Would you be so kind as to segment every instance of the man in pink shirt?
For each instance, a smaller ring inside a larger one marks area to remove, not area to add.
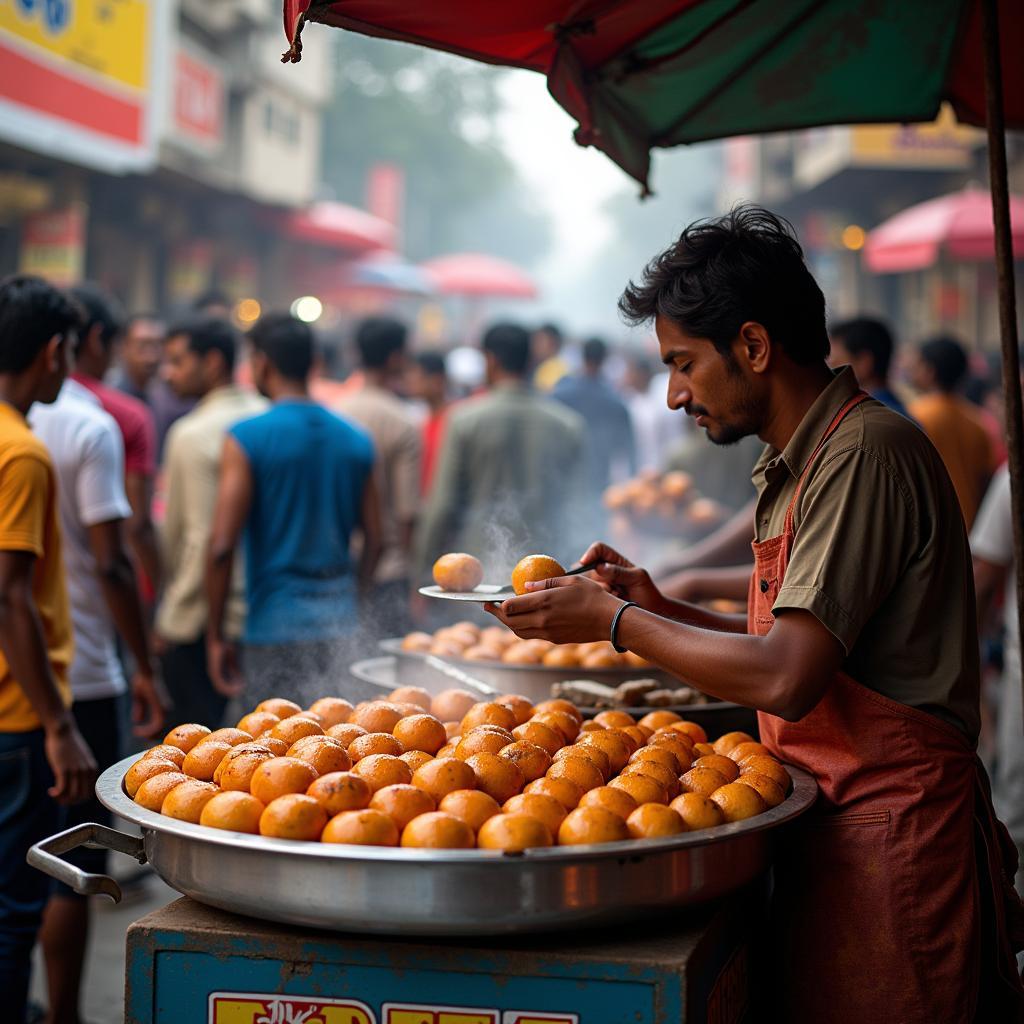
[[[72,378],[96,395],[107,412],[116,422],[124,440],[125,456],[125,488],[131,511],[126,533],[135,558],[151,589],[150,597],[160,589],[161,570],[158,543],[151,516],[153,485],[156,472],[156,437],[153,416],[145,404],[102,382],[110,366],[114,342],[124,322],[112,299],[90,283],[72,288],[71,294],[84,311],[84,322],[79,334]]]

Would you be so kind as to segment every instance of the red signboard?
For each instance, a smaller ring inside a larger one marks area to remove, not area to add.
[[[173,94],[173,120],[176,133],[188,140],[206,147],[218,147],[222,143],[224,120],[224,88],[222,76],[215,67],[190,53],[178,51],[175,62],[175,74]]]

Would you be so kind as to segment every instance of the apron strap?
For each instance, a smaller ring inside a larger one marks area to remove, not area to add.
[[[814,450],[808,459],[802,471],[792,498],[787,509],[784,524],[784,536],[790,536],[793,532],[793,518],[796,505],[802,491],[802,487],[815,460],[828,440],[835,432],[850,411],[872,396],[860,389],[856,394],[849,399],[838,411],[823,434]]]

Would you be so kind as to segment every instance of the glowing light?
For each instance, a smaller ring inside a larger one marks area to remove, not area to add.
[[[247,324],[253,323],[260,318],[262,307],[258,300],[251,298],[244,298],[238,302],[235,311],[235,317],[240,323]]]
[[[858,251],[862,249],[866,240],[866,233],[859,225],[851,224],[844,228],[841,235],[841,241],[845,248],[854,251]]]
[[[291,305],[290,310],[293,316],[306,323],[312,323],[318,320],[323,312],[322,302],[314,296],[302,296],[294,301]]]

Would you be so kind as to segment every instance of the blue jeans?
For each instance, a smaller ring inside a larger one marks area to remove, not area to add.
[[[50,891],[50,878],[25,863],[29,847],[57,831],[59,826],[59,807],[46,793],[54,781],[44,750],[44,732],[40,729],[21,733],[0,733],[0,1006],[3,1020],[19,1024],[25,1019],[32,950]]]

